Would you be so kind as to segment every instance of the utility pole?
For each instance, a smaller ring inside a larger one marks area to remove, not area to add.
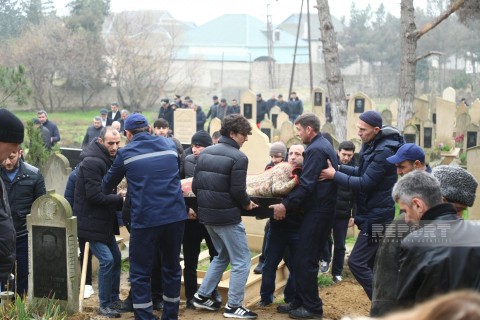
[[[273,58],[273,37],[272,18],[270,14],[269,13],[269,8],[270,4],[267,4],[267,37],[268,59],[268,64],[269,84],[269,88],[272,89],[275,87],[274,78],[275,80],[274,56]]]

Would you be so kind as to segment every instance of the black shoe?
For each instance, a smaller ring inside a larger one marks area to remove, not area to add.
[[[197,308],[204,309],[212,311],[216,311],[220,308],[221,304],[211,298],[202,296],[197,293],[195,293],[193,300],[193,305]]]
[[[112,304],[108,307],[122,313],[127,312],[133,312],[133,305],[132,301],[127,298],[128,299],[122,300],[124,301],[120,300],[120,299],[112,303]]]
[[[113,309],[112,309],[109,307],[102,308],[100,307],[98,311],[98,314],[109,318],[120,318],[121,315],[120,314],[117,310]]]
[[[189,300],[187,300],[186,304],[186,308],[191,310],[195,310],[197,308],[194,305],[194,300],[193,298]]]
[[[262,274],[263,270],[263,267],[264,263],[260,262],[259,262],[255,268],[253,272],[256,274]]]
[[[160,311],[163,309],[163,301],[161,300],[157,300],[152,302],[153,310]]]
[[[221,304],[223,301],[221,294],[218,291],[218,289],[215,289],[212,293],[211,297],[216,301]]]
[[[262,300],[256,304],[258,305],[256,306],[261,307],[265,307],[271,304],[272,302]]]
[[[279,313],[286,314],[293,310],[297,309],[300,306],[298,306],[293,303],[287,303],[289,304],[284,304],[277,307],[277,312]]]
[[[302,306],[289,312],[289,317],[293,319],[321,319],[323,318],[323,314],[319,314],[311,312],[306,309]]]
[[[257,314],[242,306],[236,307],[231,307],[226,304],[225,306],[225,310],[223,314],[224,318],[232,318],[249,319],[253,319],[257,318]]]

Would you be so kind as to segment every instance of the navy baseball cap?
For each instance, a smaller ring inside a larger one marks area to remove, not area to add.
[[[130,131],[138,128],[142,128],[147,126],[149,125],[147,120],[142,114],[137,113],[133,114],[132,114],[126,118],[125,123],[125,130],[129,130]]]
[[[390,163],[395,164],[397,164],[407,160],[411,161],[415,161],[418,160],[423,163],[425,162],[425,154],[421,147],[413,143],[406,143],[398,149],[395,155],[387,158],[386,160]]]

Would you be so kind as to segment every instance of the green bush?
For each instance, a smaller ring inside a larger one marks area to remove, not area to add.
[[[320,274],[317,279],[318,286],[321,288],[324,288],[330,286],[334,283],[331,275],[321,274]]]

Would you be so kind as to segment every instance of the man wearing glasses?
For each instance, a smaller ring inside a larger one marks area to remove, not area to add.
[[[104,127],[98,138],[90,142],[81,155],[82,161],[78,170],[74,196],[75,200],[73,210],[78,220],[78,237],[90,242],[91,251],[98,259],[100,263],[98,274],[99,309],[98,313],[103,316],[110,317],[121,317],[115,306],[119,304],[119,291],[121,264],[121,255],[115,239],[115,234],[119,234],[119,228],[116,214],[116,210],[121,210],[123,203],[123,198],[116,194],[102,194],[102,179],[112,164],[117,152],[120,142],[120,133],[111,127]]]

